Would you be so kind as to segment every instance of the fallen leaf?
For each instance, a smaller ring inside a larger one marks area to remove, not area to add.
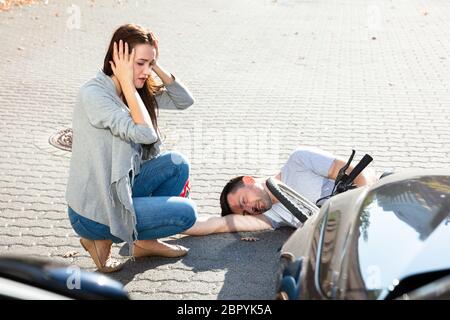
[[[79,252],[77,251],[70,251],[66,252],[63,256],[65,258],[73,257],[79,254]]]

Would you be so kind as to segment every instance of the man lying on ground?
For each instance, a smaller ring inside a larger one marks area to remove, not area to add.
[[[189,229],[182,233],[196,236],[217,233],[255,231],[270,229],[276,229],[283,226],[288,226],[296,228],[301,227],[301,222],[280,203],[267,188],[265,182],[270,177],[258,178],[250,176],[240,176],[230,180],[225,186],[220,197],[221,217],[212,217],[203,221],[199,220]],[[340,170],[347,162],[330,153],[317,148],[309,147],[301,147],[292,152],[288,160],[274,178],[279,180],[314,203],[319,199],[332,193],[335,180]],[[373,170],[366,168],[362,173],[358,175],[354,182],[357,186],[370,185],[378,180]],[[345,172],[349,173],[354,167],[350,166]]]

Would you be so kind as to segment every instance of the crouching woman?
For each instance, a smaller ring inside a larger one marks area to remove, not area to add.
[[[81,244],[89,253],[100,272],[113,272],[121,269],[123,265],[111,257],[111,243],[128,242],[131,256],[138,257],[154,256],[179,257],[187,254],[188,249],[182,246],[164,243],[158,239],[177,234],[191,227],[196,221],[196,207],[194,202],[183,196],[189,185],[189,164],[184,156],[176,152],[160,153],[161,142],[157,119],[158,109],[186,109],[194,103],[191,93],[180,81],[161,67],[158,62],[158,42],[153,33],[135,24],[128,24],[120,27],[114,32],[101,70],[81,87],[73,112],[73,142],[69,176],[66,192],[69,219],[74,230],[80,237]],[[152,77],[152,70],[163,83],[158,86]]]

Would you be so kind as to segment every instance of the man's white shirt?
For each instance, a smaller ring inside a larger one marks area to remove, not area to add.
[[[284,165],[281,170],[281,181],[309,200],[314,203],[320,198],[331,194],[334,184],[334,180],[328,179],[328,173],[331,166],[336,157],[330,153],[314,147],[302,147],[293,151],[289,157],[288,161]],[[289,226],[297,228],[303,224],[294,216],[280,203],[275,203],[271,209],[263,213],[270,222],[274,229],[284,226]]]

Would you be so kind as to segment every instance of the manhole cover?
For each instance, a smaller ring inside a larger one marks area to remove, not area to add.
[[[71,151],[72,143],[72,139],[73,133],[71,128],[69,128],[57,132],[57,133],[53,134],[49,139],[49,143],[55,147],[66,151]]]

